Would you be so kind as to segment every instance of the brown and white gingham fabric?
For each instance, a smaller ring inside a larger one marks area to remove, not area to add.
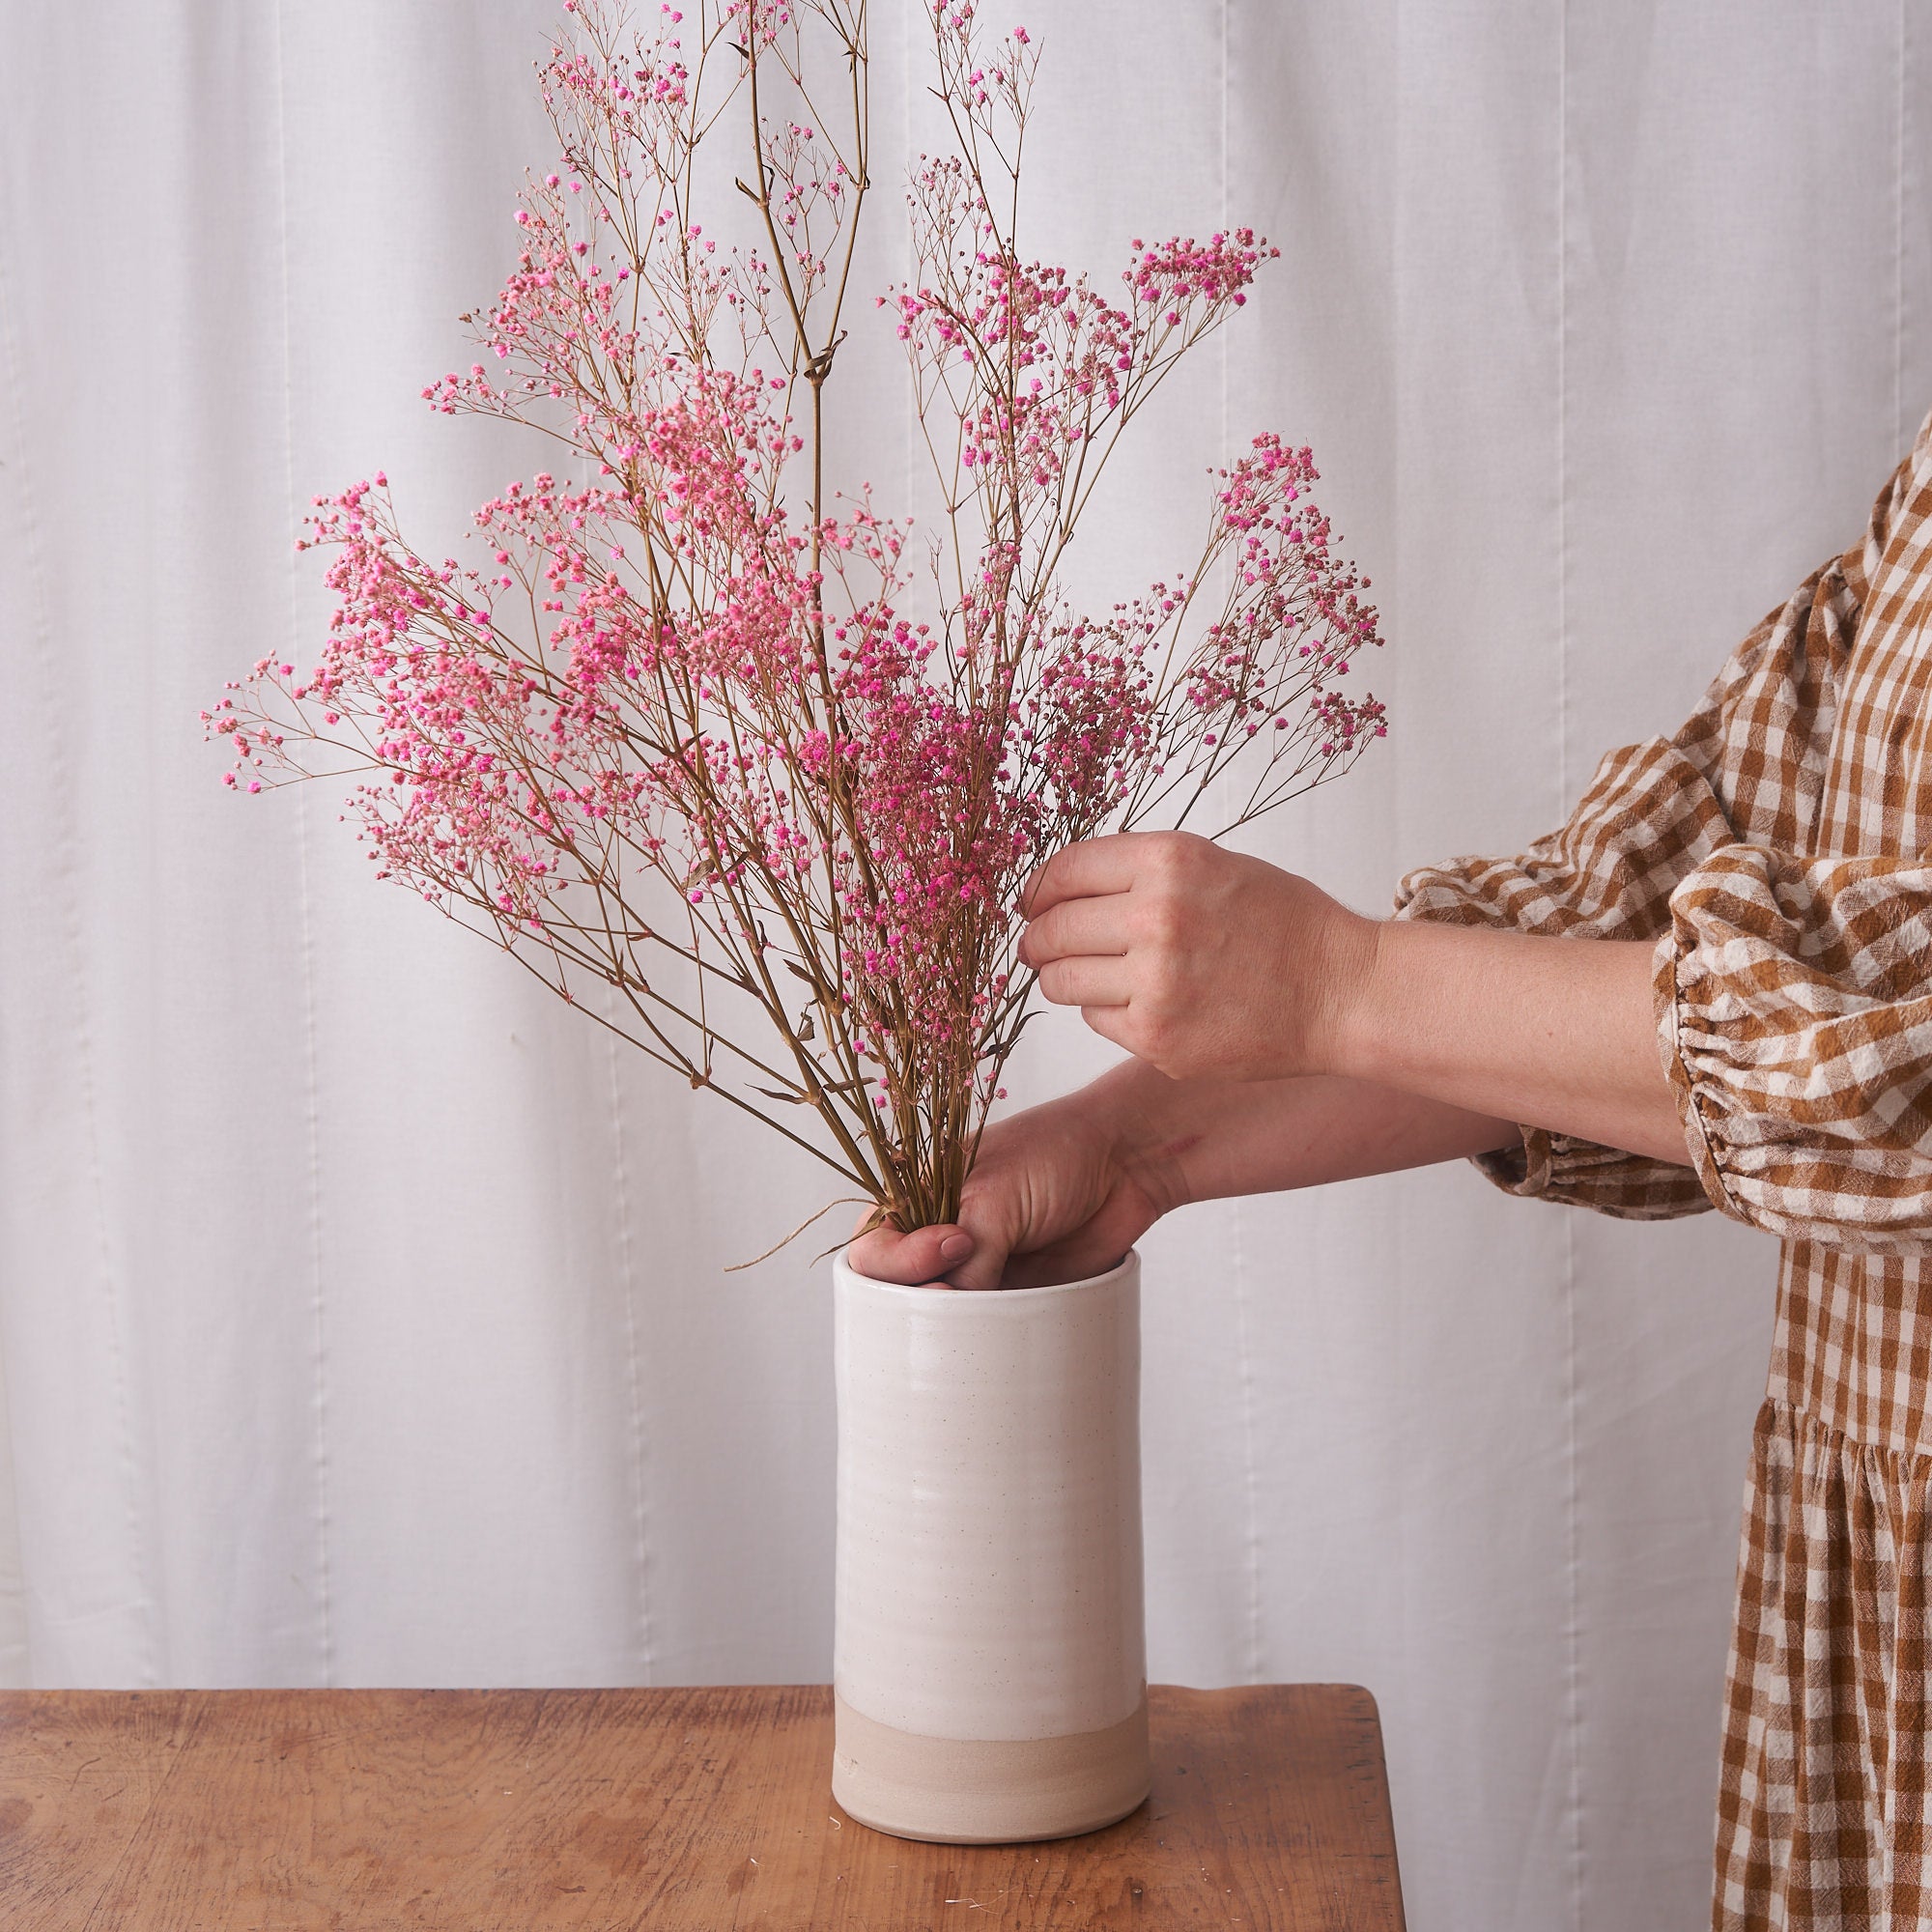
[[[1655,941],[1660,1044],[1685,1122],[1690,1167],[1671,1166],[1528,1126],[1520,1147],[1479,1163],[1507,1190],[1640,1219],[1718,1208],[1783,1238],[1775,1348],[1749,1470],[1723,1729],[1713,1921],[1719,1932],[1776,1927],[1892,1932],[1932,1922],[1928,1841],[1928,1545],[1932,1543],[1932,416],[1856,545],[1810,577],[1743,642],[1681,731],[1608,754],[1567,825],[1515,860],[1463,860],[1409,874],[1397,896],[1400,916],[1558,934]]]

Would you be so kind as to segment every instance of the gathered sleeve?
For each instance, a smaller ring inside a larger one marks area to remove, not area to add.
[[[1744,639],[1678,732],[1608,753],[1565,826],[1511,859],[1466,858],[1411,871],[1400,884],[1396,916],[1556,936],[1655,942],[1660,1053],[1680,1101],[1689,1165],[1668,1164],[1524,1122],[1520,1146],[1475,1157],[1480,1168],[1504,1190],[1635,1219],[1670,1218],[1712,1208],[1788,1235],[1853,1213],[1867,1228],[1897,1212],[1906,1137],[1915,1137],[1927,1225],[1932,1219],[1932,1087],[1920,1094],[1920,1067],[1932,1067],[1932,1000],[1909,1010],[1885,997],[1913,987],[1909,958],[1932,975],[1932,869],[1891,863],[1860,873],[1794,856],[1816,851],[1826,801],[1846,780],[1833,765],[1839,704],[1871,587],[1908,521],[1922,520],[1932,417],[1880,496],[1861,540],[1808,577]]]
[[[1738,843],[1715,852],[1672,894],[1672,926],[1658,943],[1655,985],[1669,1067],[1699,1182],[1715,1203],[1735,1217],[1777,1234],[1877,1251],[1920,1251],[1932,1236],[1932,866],[1919,859],[1804,860]]]

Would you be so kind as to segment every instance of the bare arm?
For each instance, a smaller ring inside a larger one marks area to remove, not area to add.
[[[1533,937],[1511,932],[1392,921],[1370,924],[1371,957],[1356,995],[1336,1012],[1322,1057],[1337,1069],[1430,1100],[1562,1132],[1667,1162],[1689,1165],[1682,1122],[1658,1049],[1650,943]]]
[[[1510,1145],[1519,1138],[1516,1125],[1366,1082],[1323,1076],[1259,1081],[1178,1080],[1130,1058],[1073,1094],[991,1123],[965,1189],[958,1223],[913,1231],[874,1230],[853,1243],[852,1264],[874,1278],[907,1282],[944,1281],[960,1288],[1020,1287],[1078,1278],[1110,1267],[1157,1218],[1191,1201],[1293,1188],[1420,1165]]]
[[[1035,881],[1024,952],[1049,1001],[1078,1005],[1093,1028],[1174,1077],[1247,1080],[1319,1073],[1368,1081],[1475,1113],[1567,1131],[1669,1160],[1688,1158],[1657,1043],[1647,944],[1542,938],[1507,932],[1364,919],[1302,878],[1183,834],[1099,838],[1063,851]]]
[[[1111,1120],[1122,1157],[1139,1163],[1149,1176],[1151,1189],[1167,1205],[1315,1185],[1427,1164],[1511,1146],[1520,1138],[1515,1124],[1368,1081],[1321,1075],[1263,1081],[1176,1080],[1131,1059],[1084,1089],[1082,1103]]]
[[[870,1236],[853,1259],[863,1269],[901,1280],[948,1279],[967,1287],[1067,1278],[1112,1263],[1155,1217],[1185,1201],[1315,1184],[1508,1147],[1522,1122],[1688,1165],[1675,1101],[1657,1050],[1648,944],[1557,939],[1362,918],[1296,876],[1184,835],[1127,835],[1067,849],[1035,882],[1025,952],[1049,1001],[1079,1005],[1089,1024],[1135,1057],[1078,1094],[991,1128],[955,1228]]]

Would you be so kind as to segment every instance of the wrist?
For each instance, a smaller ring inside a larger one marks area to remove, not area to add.
[[[1101,1139],[1109,1166],[1145,1199],[1154,1220],[1193,1200],[1184,1156],[1202,1138],[1187,1119],[1187,1101],[1194,1083],[1176,1081],[1148,1063],[1132,1058],[1112,1068],[1068,1098]]]
[[[1389,1013],[1394,1005],[1388,986],[1398,970],[1401,940],[1396,922],[1376,920],[1347,911],[1322,969],[1326,992],[1307,1071],[1371,1081],[1384,1077]]]

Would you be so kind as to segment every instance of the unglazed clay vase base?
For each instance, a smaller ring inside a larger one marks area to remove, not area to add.
[[[1146,1695],[1130,1718],[1104,1731],[1011,1742],[925,1738],[873,1722],[835,1695],[836,1733],[833,1794],[850,1816],[870,1827],[898,1836],[956,1844],[1007,1843],[1064,1837],[1100,1829],[1127,1815],[1149,1796],[1150,1772]]]
[[[1133,1253],[1108,1274],[1054,1288],[974,1293],[871,1282],[838,1261],[834,1293],[839,1426],[834,1794],[855,1819],[896,1835],[953,1843],[1018,1842],[1092,1832],[1129,1813],[1149,1793],[1139,1463],[1139,1261]]]

